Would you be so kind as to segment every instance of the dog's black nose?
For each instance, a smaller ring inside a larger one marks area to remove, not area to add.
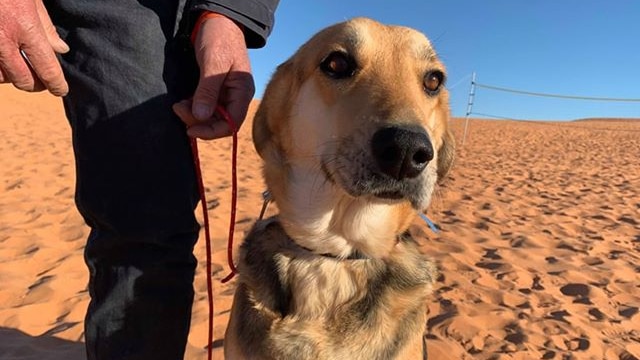
[[[420,128],[396,126],[398,127],[387,127],[376,131],[372,138],[372,151],[380,169],[384,173],[396,179],[401,180],[407,178],[413,178],[419,175],[433,158],[434,154],[432,145],[425,131]]]

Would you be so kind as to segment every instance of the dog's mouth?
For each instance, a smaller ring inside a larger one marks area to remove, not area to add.
[[[373,195],[377,197],[384,199],[401,199],[405,196],[404,195],[401,191],[382,191]]]
[[[373,167],[368,167],[360,163],[351,163],[347,161],[350,165],[333,167],[327,166],[328,162],[322,161],[321,168],[325,178],[328,182],[340,188],[352,197],[363,197],[367,196],[382,200],[395,202],[400,201],[409,201],[415,209],[422,209],[429,198],[431,183],[436,183],[428,180],[429,176],[425,174],[416,178],[399,180],[393,178],[384,174],[382,174]],[[342,161],[338,160],[331,163],[339,164]]]

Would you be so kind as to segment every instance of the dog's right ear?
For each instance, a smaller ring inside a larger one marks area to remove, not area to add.
[[[268,163],[276,163],[281,162],[283,149],[281,142],[283,140],[283,128],[287,126],[291,103],[291,97],[295,92],[295,85],[293,67],[291,60],[289,60],[278,67],[267,86],[253,121],[252,134],[255,148],[260,156]],[[277,132],[280,136],[273,136]]]

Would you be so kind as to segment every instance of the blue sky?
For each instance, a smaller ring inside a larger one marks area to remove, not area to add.
[[[448,69],[448,86],[451,93],[451,108],[454,116],[465,116],[471,74],[474,70],[480,83],[535,92],[598,97],[640,98],[640,0],[479,0],[403,1],[325,0],[321,1],[281,0],[276,16],[276,26],[265,49],[250,51],[257,90],[256,97],[262,97],[264,88],[276,66],[288,58],[298,47],[319,30],[334,23],[358,16],[366,16],[385,23],[408,26],[418,29],[429,37]],[[640,117],[640,102],[621,103],[566,100],[524,96],[478,89],[474,106],[475,112],[520,119],[538,119],[563,120],[590,117]]]

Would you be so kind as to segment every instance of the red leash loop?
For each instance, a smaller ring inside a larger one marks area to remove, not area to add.
[[[220,282],[225,283],[232,279],[237,274],[237,270],[233,262],[233,242],[235,226],[237,197],[237,145],[238,145],[236,124],[231,118],[227,111],[223,107],[219,106],[215,109],[224,119],[227,123],[232,133],[232,192],[231,205],[230,222],[227,249],[227,259],[231,272]]]
[[[214,309],[212,275],[211,246],[209,220],[205,190],[199,158],[197,142],[197,138],[192,138],[190,141],[201,203],[203,215],[203,222],[205,233],[206,255],[207,287],[209,311],[208,334],[208,360],[212,360],[213,328]],[[234,277],[237,272],[237,270],[233,262],[233,239],[235,226],[237,193],[237,129],[235,124],[226,110],[222,106],[217,106],[216,111],[227,123],[232,133],[232,190],[231,209],[227,250],[227,259],[231,272],[221,282],[226,283]]]

